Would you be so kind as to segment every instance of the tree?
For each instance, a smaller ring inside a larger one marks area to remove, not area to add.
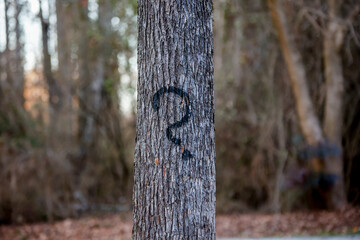
[[[59,115],[60,110],[62,107],[62,92],[59,86],[58,82],[55,78],[52,71],[52,67],[51,56],[49,50],[49,30],[50,26],[49,17],[46,19],[43,14],[42,7],[42,0],[39,0],[39,16],[41,24],[42,34],[42,43],[43,65],[43,74],[48,86],[49,97],[50,109],[50,126],[51,132],[57,125],[57,119]],[[50,139],[53,140],[54,134],[50,132]],[[50,15],[50,10],[48,14]]]
[[[24,81],[25,83],[24,76],[23,55],[23,47],[21,41],[22,33],[22,29],[20,21],[20,17],[23,6],[23,5],[19,0],[15,0],[17,1],[14,1],[15,7],[15,17],[14,17],[16,22],[15,27],[16,42],[15,55],[15,63],[16,61],[15,72],[14,83],[13,83],[19,103],[20,107],[24,105],[24,96],[23,98],[24,90]]]
[[[24,87],[23,56],[23,45],[21,39],[23,35],[20,18],[23,5],[22,1],[16,0],[17,1],[4,0],[4,9],[5,41],[6,39],[4,52],[0,55],[2,67],[3,78],[0,84],[0,89],[2,93],[0,98],[2,111],[0,111],[0,122],[4,121],[0,130],[0,134],[4,130],[24,136],[26,133],[26,113],[24,109],[24,96],[23,98]],[[15,36],[15,42],[13,48],[11,50],[11,36]]]
[[[15,105],[21,109],[24,103],[23,93],[24,87],[24,77],[22,59],[22,52],[23,48],[21,42],[22,33],[20,21],[20,17],[22,8],[22,5],[19,0],[15,1],[4,0],[5,10],[4,14],[5,18],[5,38],[6,42],[5,49],[5,54],[6,58],[5,65],[6,80],[9,88],[8,98],[11,103]],[[15,33],[15,50],[10,49],[11,33]],[[13,19],[15,22],[15,26],[11,29],[11,22]],[[13,12],[13,14],[9,13]]]
[[[234,202],[234,204],[218,204],[217,210],[223,211],[234,210],[243,211],[247,209],[264,209],[278,211],[283,205],[279,204],[283,197],[281,186],[284,169],[283,165],[290,161],[289,154],[291,133],[290,129],[292,112],[292,101],[289,101],[288,86],[283,81],[283,71],[277,71],[280,62],[278,57],[279,51],[276,40],[272,35],[273,29],[268,25],[271,20],[266,2],[259,0],[225,0],[223,1],[214,1],[215,28],[214,26],[215,49],[214,56],[215,73],[216,119],[217,165],[217,188],[221,190],[217,191],[217,202],[226,201]]]
[[[328,22],[323,34],[323,50],[326,85],[326,98],[324,120],[323,128],[318,116],[316,116],[307,83],[305,66],[287,25],[284,11],[282,8],[281,0],[268,0],[268,2],[275,27],[277,31],[282,51],[287,67],[290,76],[292,88],[295,98],[297,111],[300,123],[301,129],[308,145],[312,146],[312,159],[320,160],[324,173],[321,181],[326,182],[325,190],[323,194],[326,207],[331,208],[337,208],[343,206],[346,202],[343,174],[342,149],[341,140],[342,123],[343,115],[342,111],[343,103],[343,98],[344,80],[342,68],[341,57],[339,52],[343,43],[344,33],[345,29],[339,20],[340,1],[328,0],[329,13]]]
[[[77,2],[79,23],[78,25],[78,29],[80,33],[78,45],[79,69],[79,83],[80,87],[79,92],[79,124],[78,133],[80,153],[81,158],[84,158],[84,156],[92,146],[93,138],[88,135],[92,135],[93,129],[93,119],[86,104],[90,102],[87,98],[92,94],[88,94],[88,90],[90,85],[91,77],[90,73],[89,46],[90,39],[88,31],[90,28],[90,21],[88,15],[88,8],[87,1],[81,2]],[[83,160],[81,160],[78,169],[83,169],[84,165]]]
[[[72,94],[72,90],[74,87],[74,83],[72,75],[73,71],[73,63],[71,57],[71,49],[73,45],[72,35],[74,34],[73,29],[73,18],[71,10],[73,9],[73,4],[64,1],[56,0],[56,14],[57,20],[56,22],[57,38],[58,72],[59,85],[62,91],[62,107],[58,116],[60,125],[56,134],[62,139],[62,144],[68,144],[67,148],[71,147],[73,143],[74,130],[74,115]]]
[[[5,32],[6,44],[5,48],[6,60],[6,77],[8,82],[12,82],[11,78],[10,57],[10,36],[9,17],[9,13],[10,3],[8,0],[4,0],[5,9],[4,7],[5,13]]]
[[[133,195],[133,216],[134,220],[133,231],[133,239],[215,239],[215,165],[213,75],[213,49],[212,0],[192,1],[158,1],[138,0],[138,74],[137,131],[135,157],[135,171]]]
[[[323,38],[323,50],[326,85],[326,97],[324,123],[323,129],[326,139],[336,145],[340,149],[342,149],[342,132],[344,115],[343,114],[343,103],[344,81],[341,56],[340,51],[343,44],[344,34],[344,28],[338,20],[340,17],[339,12],[342,1],[334,0],[328,0],[329,12],[329,18]],[[326,200],[329,207],[334,208],[343,206],[346,202],[345,187],[343,173],[343,158],[342,153],[334,156],[330,156],[325,162],[325,172],[339,176],[339,178],[335,185],[328,194]]]

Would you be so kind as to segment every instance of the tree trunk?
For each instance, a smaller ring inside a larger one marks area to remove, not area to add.
[[[57,31],[57,38],[58,42],[57,46],[58,62],[58,78],[61,83],[62,95],[62,108],[61,108],[58,121],[59,123],[57,134],[60,141],[64,144],[67,144],[64,147],[68,148],[72,146],[72,141],[74,134],[74,114],[72,104],[72,90],[73,86],[72,71],[71,50],[72,42],[71,36],[72,32],[72,16],[70,12],[71,8],[70,4],[60,0],[56,0]]]
[[[342,139],[343,114],[342,110],[343,106],[344,79],[343,74],[341,57],[339,52],[343,43],[344,33],[344,29],[339,20],[338,12],[340,9],[341,1],[335,0],[328,0],[329,8],[329,20],[324,38],[324,60],[326,83],[326,97],[324,123],[323,130],[326,138],[339,149],[342,149],[341,139]],[[331,189],[330,196],[327,198],[332,200],[326,204],[333,208],[341,207],[346,203],[345,192],[345,188],[343,176],[343,164],[341,151],[338,151],[338,154],[329,157],[325,163],[325,172],[338,177],[334,187]]]
[[[15,72],[14,87],[18,101],[19,101],[19,107],[23,107],[24,105],[24,84],[25,82],[24,77],[23,56],[23,48],[21,42],[21,37],[22,33],[20,21],[20,14],[22,10],[22,6],[19,1],[20,0],[15,0],[15,12],[16,10],[15,17],[16,24],[15,26],[16,40],[15,61],[16,62],[15,67]]]
[[[138,66],[139,76],[138,80],[137,127],[137,140],[135,154],[135,171],[133,199],[134,208],[133,213],[134,222],[133,229],[133,239],[215,239],[215,163],[213,79],[213,41],[212,18],[212,0],[196,1],[168,1],[138,0]]]
[[[88,8],[87,1],[80,1],[77,3],[79,11],[79,28],[80,35],[78,44],[79,46],[79,79],[80,83],[79,96],[79,108],[80,106],[78,135],[80,143],[80,155],[81,159],[78,163],[79,165],[78,167],[80,171],[83,168],[84,162],[83,162],[86,157],[86,155],[89,151],[94,145],[94,138],[95,124],[95,120],[92,111],[93,108],[91,100],[92,94],[91,90],[93,85],[92,83],[92,77],[90,73],[90,52],[89,45],[90,39],[88,31],[90,24],[88,14]],[[100,63],[101,56],[98,61]]]
[[[49,42],[49,29],[50,25],[49,20],[44,18],[42,10],[42,2],[43,1],[39,0],[39,16],[41,23],[42,31],[43,65],[43,73],[45,78],[48,85],[49,96],[50,110],[50,122],[51,126],[56,126],[57,118],[58,115],[56,113],[61,106],[61,92],[52,72],[51,57],[48,46]]]
[[[6,42],[5,51],[9,51],[9,40],[10,36],[9,21],[9,10],[10,4],[9,0],[4,0],[4,8],[5,24],[5,38]]]
[[[314,172],[319,175],[318,182],[319,192],[327,208],[337,208],[342,206],[346,203],[343,176],[343,167],[341,151],[342,109],[343,78],[341,58],[339,52],[342,43],[343,33],[339,20],[336,17],[336,12],[339,8],[339,3],[335,0],[329,0],[329,12],[330,18],[324,38],[324,52],[326,83],[326,99],[324,125],[322,130],[318,119],[315,114],[311,100],[306,80],[305,67],[301,59],[301,56],[295,45],[287,26],[286,21],[282,7],[278,0],[268,0],[268,2],[275,27],[277,31],[281,47],[290,77],[293,91],[295,96],[296,104],[296,108],[299,118],[302,132],[305,136],[307,144],[315,148],[316,153],[311,156],[313,162],[320,161],[320,169],[313,168]]]
[[[305,137],[308,144],[315,145],[321,142],[323,138],[321,126],[318,119],[315,114],[312,102],[310,96],[306,80],[306,76],[305,67],[302,61],[300,53],[297,49],[293,40],[292,35],[288,29],[288,28],[282,7],[282,3],[279,3],[279,0],[267,0],[269,5],[273,21],[278,34],[282,51],[290,77],[296,103],[296,108],[300,123],[301,129]]]
[[[6,76],[7,84],[10,88],[12,84],[11,64],[11,58],[12,60],[10,49],[10,34],[9,17],[9,13],[10,3],[8,0],[4,0],[4,2],[5,8],[4,6],[5,13],[4,11],[5,19],[5,37],[6,41],[5,50],[5,57],[6,63],[5,62],[6,72]],[[12,93],[13,89],[10,89],[10,90],[11,95],[15,95]]]

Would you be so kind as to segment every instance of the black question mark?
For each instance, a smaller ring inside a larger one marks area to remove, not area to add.
[[[178,121],[170,125],[166,130],[166,135],[169,140],[179,146],[181,145],[181,139],[177,138],[175,138],[172,134],[171,129],[181,127],[188,122],[191,116],[190,107],[189,109],[190,101],[189,96],[186,92],[181,89],[180,89],[176,87],[170,86],[168,87],[163,87],[160,89],[154,94],[153,99],[152,106],[155,111],[158,111],[160,107],[159,101],[161,96],[165,94],[166,93],[172,93],[177,95],[181,97],[186,105],[185,115]],[[183,160],[187,160],[192,158],[193,156],[190,151],[184,149],[182,156]]]

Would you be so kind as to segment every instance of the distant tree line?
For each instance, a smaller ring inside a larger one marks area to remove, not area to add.
[[[244,211],[287,211],[314,207],[333,208],[359,203],[360,169],[360,81],[360,3],[356,0],[301,0],[214,0],[214,62],[217,189],[217,209],[221,212]],[[0,52],[0,222],[19,222],[62,218],[93,210],[107,210],[130,209],[135,139],[135,94],[136,90],[137,4],[136,0],[81,0],[41,0],[35,13],[30,11],[30,2],[23,0],[1,0],[3,15],[1,34],[5,40]],[[24,33],[24,16],[30,17],[41,30],[41,49],[34,70],[25,70],[25,47],[28,42]],[[36,91],[28,85],[32,78],[37,89],[43,89],[40,102],[29,99]],[[124,112],[124,101],[130,110]]]

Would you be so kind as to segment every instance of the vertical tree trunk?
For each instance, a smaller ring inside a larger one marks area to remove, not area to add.
[[[52,126],[56,126],[57,118],[58,115],[56,113],[61,106],[61,92],[53,75],[52,71],[51,56],[49,52],[49,46],[48,48],[49,40],[49,29],[50,25],[49,20],[44,18],[42,10],[42,2],[43,1],[39,0],[40,9],[39,13],[39,17],[41,22],[42,32],[42,40],[43,62],[43,73],[45,78],[48,85],[49,96],[50,108],[50,123]]]
[[[15,19],[16,23],[15,28],[16,39],[15,60],[16,64],[15,65],[15,69],[14,86],[17,98],[19,101],[19,106],[23,107],[24,103],[24,82],[25,84],[24,75],[23,58],[22,56],[23,52],[23,48],[21,42],[21,38],[22,32],[20,22],[20,14],[22,9],[22,5],[20,4],[19,0],[15,0]]]
[[[9,17],[8,15],[10,4],[8,0],[4,0],[4,8],[5,24],[5,38],[6,42],[5,51],[8,51],[9,49],[9,39],[10,35],[9,24]]]
[[[79,118],[79,124],[78,135],[80,143],[80,154],[82,159],[84,159],[89,151],[94,145],[93,141],[95,122],[94,116],[91,111],[94,106],[90,103],[92,94],[91,90],[93,86],[91,83],[92,81],[92,77],[90,73],[90,63],[89,44],[90,40],[88,30],[90,26],[88,14],[88,1],[80,1],[76,4],[78,4],[79,14],[79,28],[80,35],[78,44],[79,44],[79,78],[80,83],[79,96],[79,105],[80,109]],[[82,169],[83,164],[81,159],[78,169]],[[98,61],[102,60],[100,58]]]
[[[9,17],[9,13],[10,3],[8,0],[4,0],[4,2],[5,8],[4,6],[5,13],[4,11],[5,19],[5,37],[6,41],[5,50],[5,56],[6,64],[5,62],[6,72],[6,76],[7,82],[11,87],[12,82],[11,69],[11,64],[10,41],[10,34]]]
[[[43,15],[42,6],[42,0],[39,0],[39,16],[41,24],[42,34],[42,42],[43,64],[43,74],[48,86],[49,98],[49,115],[50,117],[48,131],[48,142],[49,146],[54,147],[56,142],[57,135],[58,123],[59,111],[61,107],[61,99],[60,90],[55,79],[53,75],[52,69],[51,56],[49,52],[49,26],[50,28],[49,17],[46,20]],[[51,222],[53,219],[54,204],[52,197],[52,189],[48,183],[45,189],[45,199],[47,219]]]
[[[221,3],[223,2],[219,1],[214,1],[214,12],[213,14],[216,21],[214,21],[214,78],[216,79],[220,79],[221,77],[221,71],[223,68],[223,54],[224,30],[225,25],[224,12]]]
[[[128,165],[126,163],[126,159],[124,151],[125,147],[123,143],[123,134],[120,123],[121,121],[121,117],[119,105],[119,98],[118,94],[111,94],[106,89],[103,93],[102,106],[100,116],[101,114],[100,124],[107,129],[107,135],[117,148],[118,154],[118,163],[121,169],[118,173],[121,180],[121,189],[125,192],[128,183],[130,172]],[[110,1],[99,1],[99,27],[102,37],[98,56],[104,59],[102,67],[103,65],[102,88],[105,82],[105,79],[108,79],[108,87],[115,90],[118,89],[118,81],[114,79],[118,76],[114,76],[114,66],[117,72],[118,70],[118,65],[113,63],[118,61],[113,59],[115,55],[113,51],[117,49],[112,49],[111,45],[113,33],[111,25],[111,20],[115,15],[113,10],[114,6],[114,3]]]
[[[60,0],[56,0],[57,31],[57,35],[58,73],[58,78],[61,83],[62,95],[62,105],[61,112],[59,115],[59,130],[57,134],[60,139],[58,139],[64,143],[62,144],[69,144],[67,147],[71,146],[72,141],[73,137],[74,127],[74,120],[72,104],[72,93],[71,93],[73,85],[72,72],[71,50],[72,42],[71,36],[72,32],[72,17],[70,13],[71,7],[70,3],[65,2]]]
[[[302,61],[300,53],[297,49],[293,40],[292,35],[288,29],[281,2],[280,4],[278,0],[267,0],[269,5],[273,21],[278,34],[282,51],[287,67],[290,76],[292,88],[295,96],[297,113],[299,117],[301,129],[305,137],[308,144],[314,145],[320,143],[323,139],[322,131],[320,123],[314,111],[313,105],[310,96],[306,80],[306,76],[305,67]]]
[[[7,0],[4,0],[5,9],[5,37],[6,41],[5,52],[5,60],[6,84],[9,91],[6,98],[10,103],[20,109],[23,107],[24,101],[23,93],[24,89],[24,73],[22,59],[22,45],[20,40],[22,33],[20,23],[20,15],[22,7],[18,0],[11,1]],[[15,51],[10,51],[10,33],[13,31],[15,34]],[[10,23],[11,19],[15,19],[15,25],[10,31]],[[13,14],[8,14],[13,11]]]
[[[326,208],[337,208],[342,206],[346,203],[343,176],[343,166],[341,153],[342,107],[343,80],[341,58],[339,52],[340,46],[342,45],[343,31],[339,21],[336,17],[336,13],[340,6],[338,1],[334,0],[329,0],[329,22],[324,38],[324,52],[326,83],[326,100],[324,126],[322,130],[319,121],[314,112],[306,80],[305,67],[301,59],[301,55],[297,49],[294,42],[291,37],[292,35],[288,29],[281,3],[277,0],[267,0],[269,5],[274,24],[277,31],[281,47],[290,77],[293,91],[295,96],[296,104],[296,109],[299,117],[301,128],[308,144],[316,147],[318,152],[316,156],[312,156],[313,159],[321,159],[322,168],[321,171],[315,169],[320,176],[319,185],[321,181],[325,183],[324,189],[320,189]]]
[[[337,148],[342,149],[341,139],[342,139],[343,114],[342,110],[343,106],[344,78],[343,76],[341,56],[339,52],[343,43],[344,33],[344,29],[339,20],[339,12],[341,4],[341,1],[335,0],[328,0],[329,8],[329,20],[324,37],[324,60],[326,83],[326,97],[324,123],[323,129],[325,136],[331,143],[335,144]],[[332,200],[327,204],[335,208],[343,206],[346,202],[343,174],[343,167],[342,154],[339,153],[338,155],[332,156],[326,159],[325,170],[327,174],[331,174],[337,176],[337,180],[334,187],[331,191],[328,199]]]
[[[213,51],[212,0],[190,1],[168,1],[138,0],[138,64],[139,76],[138,80],[137,127],[137,140],[135,154],[135,176],[133,202],[134,206],[133,215],[134,220],[133,231],[133,239],[215,239],[215,164],[213,78]]]

